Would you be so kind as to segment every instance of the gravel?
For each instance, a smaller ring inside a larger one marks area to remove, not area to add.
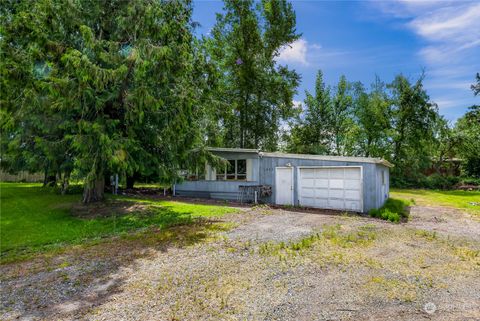
[[[412,222],[401,224],[393,224],[363,217],[305,213],[277,209],[259,208],[245,209],[239,214],[224,216],[224,223],[234,223],[237,227],[227,232],[215,232],[215,238],[200,238],[187,242],[166,242],[157,237],[116,239],[93,246],[73,248],[60,255],[39,256],[33,260],[0,266],[1,283],[0,320],[72,320],[372,320],[480,320],[480,245],[479,222],[466,214],[445,208],[412,207]],[[272,246],[271,250],[261,251],[265,244],[296,242],[313,233],[328,230],[337,233],[327,237],[321,237],[312,245],[297,251]],[[364,241],[365,232],[371,234],[371,241]]]

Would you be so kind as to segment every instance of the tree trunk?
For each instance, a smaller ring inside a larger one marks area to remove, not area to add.
[[[91,182],[86,183],[84,190],[82,203],[90,203],[100,201],[102,201],[104,198],[105,178],[104,180],[103,174],[102,176],[98,178]]]
[[[54,174],[52,175],[49,170],[50,166],[48,165],[47,164],[44,170],[44,174],[43,187],[49,187],[56,186],[56,180],[57,182],[56,175]]]
[[[44,179],[43,186],[44,187],[52,187],[56,186],[57,181],[56,176],[57,175],[50,175],[46,174]]]
[[[134,188],[135,178],[136,180],[136,175],[134,174],[130,176],[127,176],[126,179],[126,188],[128,189],[132,189]]]
[[[65,195],[68,189],[69,185],[70,172],[68,171],[67,171],[64,173],[63,180],[61,187],[61,194],[64,195]]]

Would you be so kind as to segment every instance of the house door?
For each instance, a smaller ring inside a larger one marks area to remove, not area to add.
[[[276,167],[275,192],[276,198],[275,203],[281,205],[293,205],[293,168],[289,167]]]

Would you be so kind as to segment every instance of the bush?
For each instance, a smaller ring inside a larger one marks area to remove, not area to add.
[[[418,188],[419,181],[421,181],[424,176],[422,176],[422,178],[414,180],[405,178],[406,177],[398,177],[392,174],[390,184],[392,187],[399,188],[413,188],[417,187]]]
[[[408,219],[409,213],[408,215],[407,206],[410,204],[406,201],[395,199],[389,198],[381,209],[372,209],[369,213],[370,216],[390,221],[391,222],[397,223],[403,218]]]
[[[444,176],[437,174],[432,174],[432,175],[425,178],[422,182],[423,187],[430,189],[452,189],[455,185],[459,183],[460,179],[456,176]]]
[[[463,177],[462,179],[461,177],[460,183],[464,185],[469,185],[480,186],[480,178],[468,177]]]
[[[461,182],[464,184],[470,185],[470,183],[466,183],[465,180],[471,181],[473,186],[480,183],[480,179],[471,178],[463,179],[457,176],[444,176],[436,173],[429,176],[420,175],[413,179],[408,179],[401,177],[396,178],[392,176],[391,182],[391,186],[397,188],[415,188],[436,189],[440,189],[444,190],[448,189],[452,189]]]

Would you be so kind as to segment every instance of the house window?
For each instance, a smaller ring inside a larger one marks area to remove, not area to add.
[[[236,166],[237,170],[236,171],[236,179],[239,180],[246,180],[247,178],[247,161],[245,160],[237,160],[236,163],[237,163]]]
[[[205,170],[205,166],[200,166],[200,165],[195,168],[191,170],[183,170],[180,175],[184,177],[186,180],[190,181],[205,180],[205,174],[206,174]]]
[[[217,171],[217,175],[216,176],[217,180],[246,180],[247,176],[247,163],[245,159],[241,160],[228,160],[228,163],[223,170],[223,172],[221,169]]]
[[[226,167],[226,180],[235,180],[236,178],[236,160],[228,160],[228,163]]]

